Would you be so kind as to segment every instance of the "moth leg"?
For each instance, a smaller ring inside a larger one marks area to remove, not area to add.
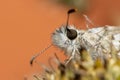
[[[66,66],[74,57],[75,55],[75,49],[73,49],[72,54],[69,58],[65,63]]]
[[[65,63],[66,66],[73,58],[73,56],[70,56],[70,57]]]
[[[90,29],[88,24],[93,24],[91,25],[95,26],[93,22],[89,19],[87,15],[83,14],[84,17],[86,21],[86,25],[87,29]]]

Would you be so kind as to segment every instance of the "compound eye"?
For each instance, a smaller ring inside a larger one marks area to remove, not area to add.
[[[72,29],[68,29],[67,27],[67,37],[71,40],[75,39],[77,36],[77,31]]]

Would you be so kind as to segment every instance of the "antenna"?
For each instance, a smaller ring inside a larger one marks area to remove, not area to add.
[[[45,48],[40,52],[36,54],[31,58],[30,63],[32,65],[34,60],[41,54],[51,47],[52,45],[51,43],[49,46]]]
[[[67,28],[69,21],[69,15],[72,13],[76,12],[78,10],[74,9],[70,9],[69,11],[68,9],[67,16],[66,27]]]

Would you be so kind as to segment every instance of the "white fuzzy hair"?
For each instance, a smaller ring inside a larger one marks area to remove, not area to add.
[[[71,40],[67,37],[67,33],[66,28],[67,27],[63,26],[57,29],[56,30],[53,34],[52,37],[53,44],[64,50],[67,55],[74,55],[72,54],[75,50],[75,52],[79,53],[78,49],[82,48],[80,47],[80,43],[78,39],[80,38],[77,37],[76,39],[72,40]],[[77,29],[72,25],[73,26],[68,26],[69,29],[73,29],[73,30],[77,31],[77,36],[79,33],[78,29]]]

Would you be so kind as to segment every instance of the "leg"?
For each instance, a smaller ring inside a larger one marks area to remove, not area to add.
[[[72,54],[69,58],[65,63],[66,66],[74,57],[75,55],[75,48],[72,52]]]
[[[94,26],[95,26],[93,22],[89,19],[87,15],[83,15],[86,21],[86,26],[88,30],[89,28],[88,23],[93,25]]]

